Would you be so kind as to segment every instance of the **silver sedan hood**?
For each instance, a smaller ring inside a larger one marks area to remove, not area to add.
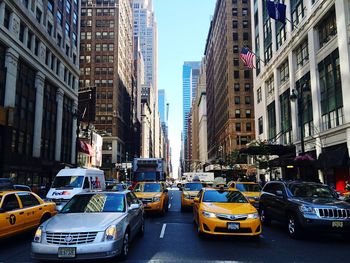
[[[96,231],[98,232],[103,231],[113,223],[118,223],[125,215],[125,213],[67,213],[65,214],[59,214],[47,221],[45,225],[44,231],[53,232],[88,232],[92,232]]]

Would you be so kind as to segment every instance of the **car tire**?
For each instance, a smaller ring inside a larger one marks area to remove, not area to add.
[[[128,256],[129,250],[130,238],[129,231],[126,231],[126,233],[124,235],[122,247],[121,252],[119,256],[119,259],[124,260],[126,260]]]
[[[287,219],[287,230],[290,237],[294,239],[300,239],[302,236],[302,228],[298,219],[296,215],[292,214],[288,214]]]
[[[140,228],[139,233],[138,232],[139,237],[143,237],[145,232],[145,221],[143,217],[142,216],[142,220]]]
[[[267,226],[271,225],[271,219],[266,215],[266,211],[264,207],[262,206],[260,206],[259,212],[260,216],[260,220],[263,225]]]

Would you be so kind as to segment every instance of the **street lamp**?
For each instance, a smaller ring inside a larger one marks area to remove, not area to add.
[[[303,118],[304,116],[302,111],[304,108],[304,91],[306,91],[308,87],[306,83],[304,83],[300,89],[300,94],[297,89],[293,89],[290,96],[290,100],[293,102],[296,102],[297,100],[298,106],[298,118],[300,129],[300,133],[301,153],[298,155],[304,155],[305,151],[304,140],[304,122]]]

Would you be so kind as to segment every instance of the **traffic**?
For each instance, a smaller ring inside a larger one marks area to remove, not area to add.
[[[202,239],[211,236],[246,236],[253,242],[260,242],[265,226],[270,226],[272,221],[278,221],[285,225],[286,232],[292,239],[300,239],[311,231],[336,233],[346,240],[350,238],[350,203],[340,199],[338,194],[325,184],[297,181],[273,181],[266,183],[263,188],[257,182],[227,181],[223,178],[202,174],[201,178],[194,174],[186,176],[177,182],[167,180],[161,169],[161,163],[156,160],[137,160],[131,183],[106,181],[103,171],[90,168],[74,168],[61,170],[56,176],[44,200],[31,191],[16,190],[10,180],[0,179],[0,238],[4,239],[26,232],[35,230],[31,246],[31,258],[38,260],[88,260],[111,258],[127,259],[132,242],[143,242],[141,238],[145,232],[145,217],[166,217],[170,204],[170,192],[179,191],[181,196],[178,202],[182,213],[192,213],[193,221],[198,237]]]

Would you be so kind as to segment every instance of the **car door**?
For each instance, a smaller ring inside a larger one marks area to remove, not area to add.
[[[142,202],[138,199],[134,193],[130,192],[131,198],[132,198],[132,202],[133,204],[137,204],[141,207],[140,208],[136,210],[136,223],[134,223],[138,225],[137,229],[139,229],[140,224],[142,223],[143,217],[143,211]]]
[[[0,237],[2,237],[10,235],[20,231],[24,228],[24,213],[20,208],[19,200],[18,199],[15,193],[10,193],[12,194],[8,194],[3,197],[3,201],[1,207],[3,211],[0,215],[0,225],[1,229],[0,233]]]
[[[260,199],[260,206],[264,208],[265,215],[271,218],[274,218],[275,214],[274,213],[273,207],[274,207],[275,189],[275,183],[273,182],[265,185],[263,189],[263,192]]]
[[[201,197],[203,192],[203,190],[200,190],[199,193],[198,193],[196,198],[198,198],[198,202],[194,202],[193,210],[194,218],[196,219],[198,218],[198,214],[199,206],[201,201]]]
[[[22,207],[21,211],[24,212],[24,217],[26,228],[31,228],[39,225],[44,211],[42,206],[40,202],[32,193],[26,192],[20,192],[19,191],[18,196],[22,205]]]
[[[126,194],[126,198],[128,209],[128,214],[130,225],[129,223],[131,230],[133,236],[135,232],[136,232],[138,228],[137,221],[138,209],[130,209],[131,205],[132,205],[134,200],[133,199],[130,192],[129,192],[127,193]]]
[[[273,206],[274,206],[273,211],[274,209],[275,218],[280,221],[282,221],[285,219],[286,201],[287,194],[283,183],[277,183],[275,187],[275,196]],[[282,195],[279,194],[282,193]]]

